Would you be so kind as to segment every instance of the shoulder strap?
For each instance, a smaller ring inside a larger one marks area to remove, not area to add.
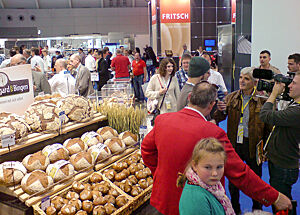
[[[171,76],[170,80],[167,87],[167,90],[164,95],[161,103],[159,108],[160,110],[162,106],[166,95],[169,88],[170,84],[172,80],[172,77],[174,76]]]

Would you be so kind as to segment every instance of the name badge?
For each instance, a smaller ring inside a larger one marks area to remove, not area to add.
[[[170,101],[167,100],[166,102],[166,106],[167,110],[171,110],[172,106]]]
[[[240,124],[238,127],[237,139],[237,143],[242,144],[243,142],[243,126]]]

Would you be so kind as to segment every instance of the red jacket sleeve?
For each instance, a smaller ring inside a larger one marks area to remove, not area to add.
[[[243,191],[246,195],[258,201],[264,205],[269,206],[274,203],[277,199],[279,194],[277,190],[276,190],[266,183],[258,176],[243,162],[235,151],[226,134],[223,130],[222,132],[218,133],[218,138],[217,138],[220,142],[224,143],[225,150],[227,155],[227,160],[225,166],[225,170],[224,174],[228,179],[232,183],[238,188]]]
[[[111,63],[111,67],[115,67],[115,59],[112,59]]]
[[[158,160],[158,153],[155,142],[155,125],[152,130],[147,134],[143,141],[141,145],[141,151],[143,160],[145,165],[151,170],[153,176],[154,174],[157,166]]]

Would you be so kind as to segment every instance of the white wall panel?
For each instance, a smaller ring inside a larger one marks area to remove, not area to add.
[[[289,55],[300,51],[300,15],[299,11],[300,5],[300,0],[290,0],[286,1],[276,0],[252,0],[252,46],[251,65],[255,66],[259,65],[259,52],[267,48],[271,53],[271,64],[279,68],[281,72],[286,74],[287,70],[287,59]]]
[[[147,8],[143,8],[95,8],[87,9],[89,8],[63,9],[42,9],[38,10],[32,9],[24,9],[20,10],[16,9],[0,9],[0,27],[36,27],[42,31],[41,37],[57,36],[61,36],[73,34],[86,34],[97,33],[106,34],[109,32],[123,32],[127,34],[148,34],[148,21]],[[6,19],[7,15],[11,15],[14,19],[10,22]],[[21,22],[18,18],[19,15],[23,15],[25,19]],[[31,15],[35,15],[35,21],[30,20]]]

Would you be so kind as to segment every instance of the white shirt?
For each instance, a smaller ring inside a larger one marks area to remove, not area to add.
[[[198,113],[202,118],[204,118],[205,121],[207,121],[207,120],[203,114],[199,111],[191,107],[185,107],[185,109],[189,109],[194,111]]]
[[[210,75],[208,79],[208,82],[212,84],[214,84],[218,86],[222,92],[227,92],[227,89],[222,76],[220,73],[214,70],[210,69]]]
[[[31,59],[31,69],[34,69],[36,65],[37,66],[38,66],[40,67],[42,72],[45,74],[44,66],[44,62],[42,58],[40,56],[34,55]]]
[[[11,58],[7,59],[6,59],[1,63],[0,68],[4,68],[8,66],[6,65],[9,65],[11,60]]]
[[[85,59],[85,65],[89,70],[90,71],[95,71],[96,69],[96,62],[94,58],[90,53]]]
[[[48,55],[47,55],[43,57],[44,65],[44,70],[46,71],[50,71],[51,69],[51,57]]]
[[[54,75],[49,81],[49,85],[50,83],[52,93],[58,93],[62,96],[64,97],[68,95],[69,94],[75,94],[75,85],[76,79],[71,75],[69,71],[65,70],[64,71],[60,71],[59,73]]]

